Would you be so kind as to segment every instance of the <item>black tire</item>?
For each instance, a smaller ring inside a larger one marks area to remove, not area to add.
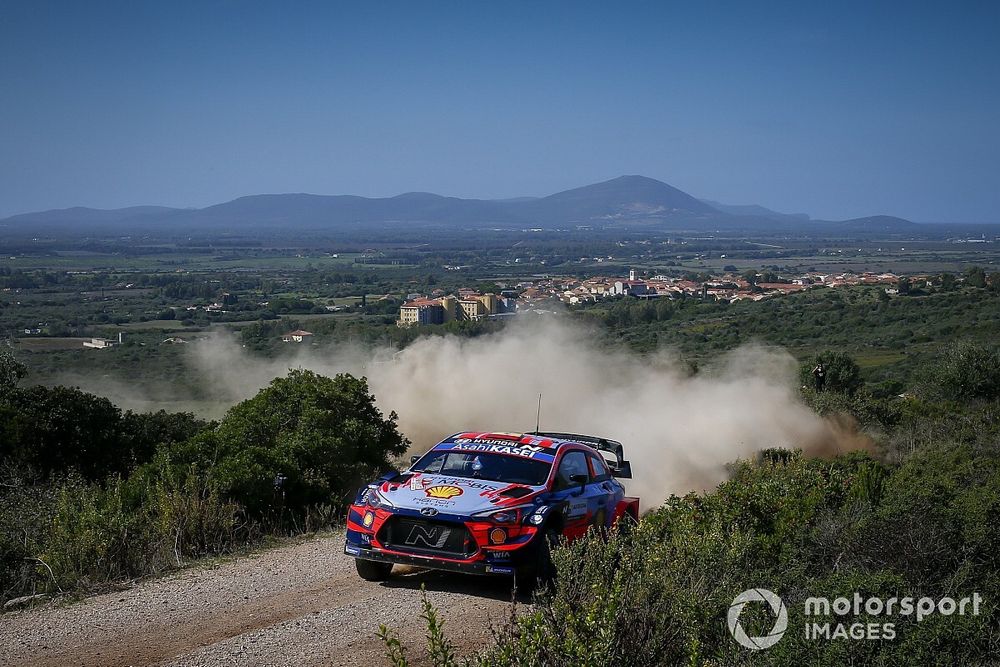
[[[558,544],[559,534],[554,530],[548,527],[536,538],[536,542],[533,548],[534,552],[528,563],[517,569],[515,587],[529,594],[537,590],[546,591],[552,591],[556,576],[556,570],[551,557],[551,551]]]
[[[359,576],[368,581],[379,582],[387,580],[390,576],[393,564],[389,563],[359,559],[355,559],[356,569]]]

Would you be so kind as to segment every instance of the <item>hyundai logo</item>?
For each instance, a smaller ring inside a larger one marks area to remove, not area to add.
[[[415,546],[422,544],[427,547],[437,549],[441,549],[445,544],[452,530],[438,526],[425,526],[417,524],[412,527],[409,534],[405,540],[405,544]]]
[[[422,515],[430,517],[438,515],[438,510],[432,507],[421,508],[420,512]]]

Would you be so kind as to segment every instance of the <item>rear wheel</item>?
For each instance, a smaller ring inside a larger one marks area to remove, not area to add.
[[[387,580],[390,576],[392,568],[392,564],[382,562],[359,559],[355,559],[356,569],[359,576],[368,581],[378,582]]]

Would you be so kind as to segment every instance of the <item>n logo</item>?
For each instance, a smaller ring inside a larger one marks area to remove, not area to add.
[[[439,549],[443,547],[452,529],[444,528],[437,526],[425,526],[417,524],[412,527],[405,541],[405,545],[416,546],[422,545],[430,548]]]

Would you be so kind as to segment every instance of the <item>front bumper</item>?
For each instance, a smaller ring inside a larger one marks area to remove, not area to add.
[[[444,559],[391,552],[359,546],[348,542],[345,546],[345,553],[355,558],[359,559],[407,565],[469,574],[510,576],[514,574],[515,568],[512,563],[492,563],[480,560],[468,562],[455,561]]]
[[[430,546],[424,539],[422,548],[418,549],[389,541],[385,542],[387,522],[397,519],[425,521],[419,510],[374,508],[353,504],[348,513],[344,553],[359,559],[399,564],[457,572],[487,575],[511,575],[523,565],[531,566],[532,544],[539,533],[536,526],[514,525],[502,526],[486,521],[475,521],[461,515],[438,514],[435,521],[461,526],[471,541],[462,554],[453,548],[447,553],[436,553],[424,547]],[[490,532],[500,529],[504,533],[505,539],[491,541]]]

